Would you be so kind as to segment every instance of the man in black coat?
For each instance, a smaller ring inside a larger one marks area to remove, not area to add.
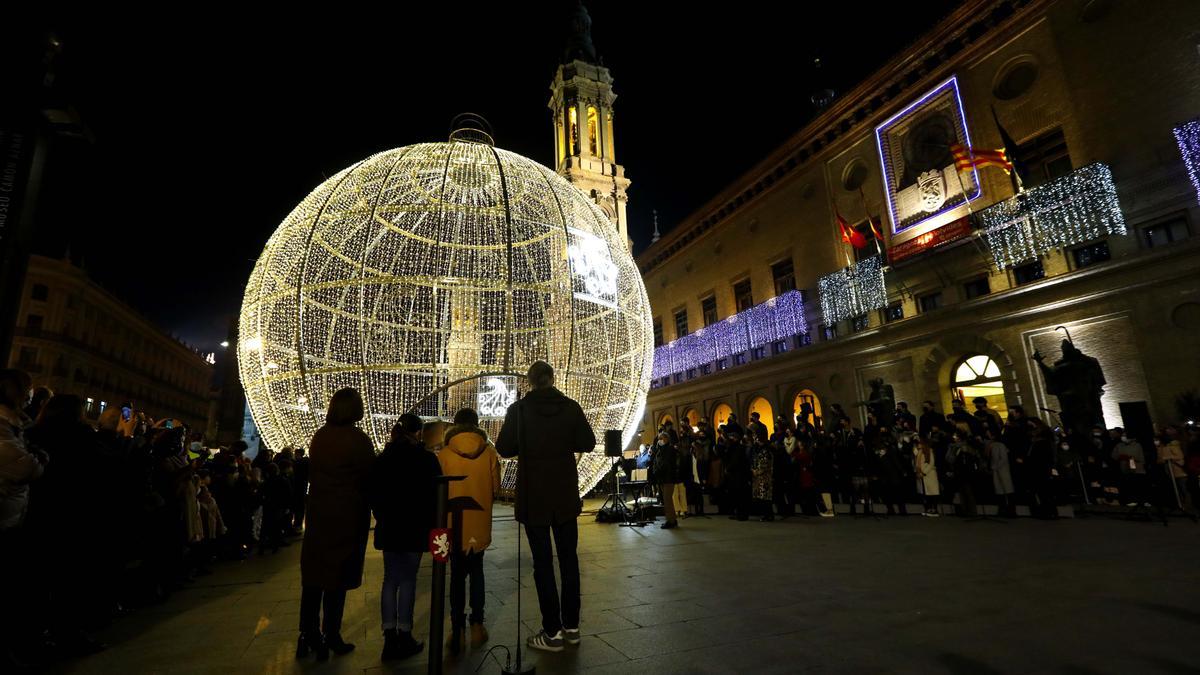
[[[502,457],[519,459],[516,501],[516,519],[524,525],[533,558],[534,574],[542,617],[543,631],[527,640],[528,647],[553,652],[563,651],[563,642],[579,644],[580,584],[577,551],[578,533],[576,520],[583,508],[578,491],[577,453],[592,451],[596,444],[595,435],[579,404],[554,388],[554,370],[548,363],[537,361],[527,371],[532,392],[509,407],[496,443],[497,450]],[[557,549],[562,585],[561,607],[552,564],[551,535]]]

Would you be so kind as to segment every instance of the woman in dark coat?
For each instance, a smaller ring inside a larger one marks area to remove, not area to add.
[[[430,530],[436,527],[436,477],[442,474],[438,458],[421,443],[422,419],[410,413],[404,415],[393,429],[390,441],[376,461],[372,471],[370,497],[376,520],[374,547],[383,552],[384,570],[381,598],[382,625],[384,633],[383,660],[405,658],[421,651],[423,644],[412,637],[416,578],[422,555],[429,547]]]
[[[354,645],[343,641],[340,632],[346,592],[361,586],[365,553],[370,527],[368,485],[375,454],[369,437],[354,425],[364,417],[363,401],[357,390],[346,388],[336,392],[330,399],[325,425],[315,433],[310,444],[310,483],[306,517],[307,525],[301,551],[301,576],[302,588],[298,658],[306,656],[310,648],[316,650],[318,658],[326,658],[330,649],[341,655],[353,649]],[[322,605],[324,610],[323,622],[318,623]]]

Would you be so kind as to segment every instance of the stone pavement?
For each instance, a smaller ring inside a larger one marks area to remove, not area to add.
[[[1067,673],[1200,673],[1200,605],[1199,528],[1183,520],[1169,526],[1095,518],[1053,521],[967,522],[955,518],[797,519],[773,523],[735,522],[722,517],[685,520],[676,531],[597,525],[587,515],[580,520],[583,600],[582,645],[560,654],[533,654],[539,674],[776,673]],[[359,649],[321,664],[294,659],[299,589],[299,542],[276,555],[223,566],[158,607],[139,610],[100,636],[111,645],[105,653],[63,665],[63,673],[425,673],[426,654],[388,667],[381,664],[378,601],[382,570],[380,553],[368,548],[365,584],[348,596],[344,635]],[[509,510],[498,508],[495,541],[485,558],[491,645],[514,644],[517,592],[515,529]],[[446,673],[499,673],[483,648],[444,662]],[[521,578],[525,631],[537,628],[537,605],[526,548]],[[419,580],[417,632],[428,632],[430,564],[426,555]]]

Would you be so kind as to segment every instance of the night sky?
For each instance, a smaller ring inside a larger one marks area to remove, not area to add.
[[[328,176],[376,151],[418,142],[445,140],[453,115],[466,110],[484,115],[494,127],[497,145],[549,164],[553,153],[547,89],[563,53],[572,1],[534,3],[431,3],[417,14],[406,2],[379,8],[327,2],[318,13],[292,3],[288,14],[247,15],[248,2],[222,10],[209,4],[172,7],[165,15],[146,13],[50,16],[21,27],[9,46],[7,73],[28,92],[38,77],[42,35],[51,27],[63,42],[57,90],[81,115],[93,140],[61,143],[46,182],[38,217],[38,248],[61,257],[67,245],[92,276],[168,330],[206,351],[215,351],[239,305],[244,282],[267,237],[295,204]],[[615,77],[617,157],[630,178],[630,231],[638,252],[650,241],[652,208],[658,210],[661,230],[668,230],[798,130],[814,112],[809,97],[819,87],[845,91],[947,14],[958,2],[893,3],[729,2],[719,11],[696,11],[697,3],[610,1],[589,3],[596,49]],[[818,72],[810,65],[817,55],[825,66]]]

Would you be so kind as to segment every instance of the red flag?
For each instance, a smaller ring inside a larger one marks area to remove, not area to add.
[[[881,232],[881,228],[879,228],[873,218],[868,217],[868,221],[870,225],[871,230],[875,238],[881,242],[883,242],[884,238]]]
[[[852,226],[839,214],[837,214],[837,221],[842,234],[842,238],[843,242],[848,243],[856,249],[861,249],[865,248],[867,244],[867,240],[863,233],[859,231]]]

